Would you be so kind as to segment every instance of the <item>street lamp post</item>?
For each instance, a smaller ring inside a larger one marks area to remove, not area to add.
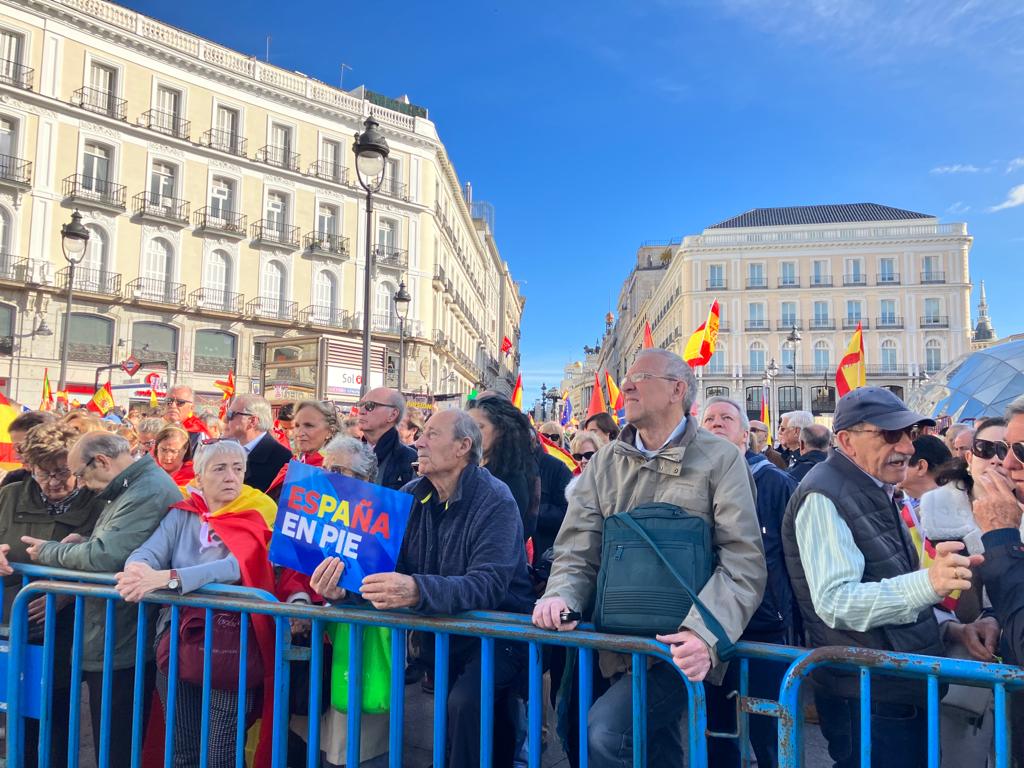
[[[543,422],[547,420],[546,407],[546,396],[547,388],[545,383],[542,383],[541,390],[541,406],[542,410],[541,415],[541,421]]]
[[[66,378],[69,350],[70,314],[72,305],[75,267],[83,261],[90,236],[88,229],[81,224],[82,215],[76,209],[72,214],[70,223],[62,225],[61,232],[61,242],[63,255],[69,266],[64,324],[58,385],[58,391],[66,391]]]
[[[802,338],[795,324],[794,325],[785,340],[787,348],[792,350],[792,362],[794,398],[794,404],[796,394],[798,390],[797,377],[797,366],[798,348]],[[800,407],[803,408],[802,397],[800,399]]]
[[[766,388],[769,396],[769,406],[768,408],[770,421],[773,417],[777,425],[779,419],[778,410],[778,399],[774,383],[777,376],[780,370],[774,358],[771,358],[764,372]],[[769,435],[770,439],[773,436]]]
[[[559,414],[558,403],[561,399],[561,394],[557,387],[553,387],[548,390],[547,398],[552,401],[551,412],[551,418],[556,421],[560,418]]]
[[[372,320],[371,310],[373,271],[372,223],[373,219],[373,195],[379,191],[383,183],[386,158],[389,153],[388,144],[376,120],[371,115],[364,123],[364,132],[356,134],[354,148],[358,181],[367,194],[366,211],[364,297],[364,320],[361,371],[362,379],[361,394],[365,394],[369,389],[370,367],[371,324]]]
[[[398,373],[398,389],[400,393],[404,390],[404,364],[405,324],[408,314],[411,302],[411,297],[406,288],[404,282],[400,282],[398,289],[394,296],[393,300],[399,321],[399,350]]]

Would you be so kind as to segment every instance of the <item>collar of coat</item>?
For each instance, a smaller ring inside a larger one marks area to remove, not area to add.
[[[445,509],[449,508],[461,501],[463,497],[470,497],[481,473],[487,470],[475,465],[467,465],[460,474],[457,484],[452,494],[445,503]],[[427,477],[421,477],[410,491],[418,503],[423,504],[429,503],[436,493],[436,489]]]
[[[677,462],[681,461],[686,448],[694,442],[697,432],[701,429],[693,419],[688,419],[687,427],[681,435],[671,440],[656,451],[650,460],[654,460],[662,458]],[[621,431],[617,440],[612,443],[614,452],[647,460],[647,457],[635,446],[637,429],[634,425],[629,424]]]
[[[104,500],[111,501],[115,499],[131,486],[144,474],[154,471],[166,474],[163,469],[159,467],[151,456],[147,454],[137,459],[114,478],[98,496]]]

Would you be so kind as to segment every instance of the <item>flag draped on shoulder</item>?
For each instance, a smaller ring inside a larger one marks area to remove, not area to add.
[[[645,349],[654,347],[652,331],[649,321],[645,321],[645,325],[642,346]]]
[[[839,362],[836,374],[836,384],[837,394],[840,398],[855,389],[866,385],[866,372],[862,328],[859,322],[845,353]]]
[[[538,432],[537,436],[545,452],[562,461],[574,474],[578,468],[578,464],[569,453]]]
[[[586,417],[587,418],[602,412],[607,412],[602,386],[596,371],[594,373],[594,387]]]
[[[684,360],[692,367],[704,366],[708,364],[713,356],[718,337],[720,322],[719,302],[716,298],[712,304],[706,319],[691,336],[686,345],[683,355]]]
[[[516,383],[512,392],[511,399],[513,406],[522,411],[522,402],[523,398],[522,385],[522,376],[520,372],[517,378]]]
[[[607,370],[605,370],[605,375],[608,393],[608,402],[610,413],[617,424],[621,423],[623,418],[624,402],[621,392]]]
[[[96,391],[92,398],[86,405],[87,409],[104,417],[115,405],[110,382],[108,381]]]

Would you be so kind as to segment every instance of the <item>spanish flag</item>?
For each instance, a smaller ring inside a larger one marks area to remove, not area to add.
[[[545,452],[561,461],[575,474],[578,469],[578,464],[569,453],[538,432],[537,436]]]
[[[54,408],[54,397],[48,377],[48,369],[44,369],[44,375],[42,387],[42,395],[40,407],[40,411],[52,411]]]
[[[608,402],[611,414],[616,423],[620,423],[623,417],[624,401],[622,394],[610,375],[606,369],[605,374],[608,392]]]
[[[840,398],[855,389],[866,385],[866,375],[862,328],[859,322],[844,356],[839,362],[836,374],[836,384],[837,394]]]
[[[86,404],[86,408],[91,411],[98,413],[101,417],[104,416],[114,407],[115,403],[112,394],[111,385],[109,381],[97,390],[91,400]]]
[[[219,416],[222,420],[225,416],[228,403],[232,400],[235,394],[235,384],[233,374],[233,370],[229,370],[226,381],[216,380],[213,385],[222,391],[222,397],[221,406],[219,412]]]
[[[772,430],[770,416],[770,404],[771,396],[769,386],[764,386],[761,401],[761,409],[760,420],[767,426],[767,435],[766,439],[767,445],[772,446]]]
[[[594,374],[595,379],[595,383],[586,417],[588,419],[592,416],[603,412],[607,412],[607,408],[605,404],[603,390],[596,370]]]
[[[645,349],[654,347],[651,327],[649,321],[645,321],[645,325],[642,346]]]
[[[522,385],[522,376],[520,372],[517,378],[511,397],[511,401],[514,407],[522,411],[522,402],[523,398]]]
[[[0,392],[0,469],[7,470],[15,469],[22,466],[15,458],[13,446],[8,430],[9,425],[19,414],[19,407],[8,400],[4,395]]]
[[[684,360],[692,367],[704,366],[710,361],[713,355],[718,336],[720,321],[719,303],[716,298],[711,307],[706,321],[700,325],[687,342],[683,355]]]

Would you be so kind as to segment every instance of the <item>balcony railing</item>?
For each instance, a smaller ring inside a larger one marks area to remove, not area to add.
[[[113,296],[120,295],[122,278],[121,274],[86,268],[79,266],[75,268],[73,290],[77,292]],[[70,267],[66,267],[56,273],[58,287],[63,290],[67,290],[70,271]]]
[[[784,317],[776,322],[776,331],[791,331],[794,327],[799,330],[803,330],[803,324],[802,320],[790,317]]]
[[[926,271],[921,273],[921,277],[920,282],[923,284],[941,284],[946,282],[946,277],[944,272],[940,271]]]
[[[4,59],[0,59],[0,82],[9,85],[27,90],[33,89],[34,74],[34,70],[15,61]]]
[[[899,273],[891,272],[879,273],[876,276],[876,285],[901,285],[900,275]]]
[[[831,387],[829,394],[818,394],[818,387],[811,391],[815,393],[811,401],[811,410],[813,414],[818,415],[824,413],[835,412],[836,402],[835,391]]]
[[[174,305],[184,305],[186,296],[186,285],[175,283],[156,278],[138,278],[125,285],[125,298],[129,300],[141,300]]]
[[[836,330],[836,323],[835,319],[829,318],[822,318],[811,318],[809,326],[810,330]]]
[[[69,360],[78,362],[108,364],[110,363],[113,351],[112,345],[96,344],[84,343],[69,341],[67,345]]]
[[[117,97],[110,92],[88,87],[82,87],[73,92],[72,103],[88,111],[122,120],[126,120],[126,111],[127,101]]]
[[[831,275],[818,275],[816,276],[812,275],[810,281],[810,287],[814,288],[821,287],[833,287],[833,279]]]
[[[262,219],[251,224],[251,237],[257,243],[292,249],[299,247],[299,228],[295,226],[289,226],[273,220]]]
[[[347,329],[351,328],[353,319],[350,311],[324,305],[309,305],[299,312],[300,323]]]
[[[443,289],[447,279],[445,270],[441,265],[437,264],[434,269],[433,282],[435,288]]]
[[[384,177],[379,193],[387,196],[404,200],[408,200],[407,185],[393,178],[386,176]]]
[[[790,277],[782,277],[778,278],[778,288],[800,288],[800,282],[799,277],[795,276]]]
[[[855,330],[858,324],[861,324],[862,329],[868,329],[871,327],[869,318],[847,317],[842,320],[842,326],[844,330]]]
[[[220,289],[208,288],[200,288],[189,294],[188,302],[193,308],[238,314],[242,314],[244,310],[244,295]]]
[[[308,250],[340,257],[347,257],[349,253],[349,238],[345,236],[324,232],[313,231],[306,234],[303,240],[303,247]]]
[[[13,185],[28,188],[31,184],[31,174],[32,162],[14,156],[0,155],[0,182],[6,182]]]
[[[408,265],[408,255],[406,250],[393,246],[381,244],[374,245],[374,259],[377,266],[389,267],[396,269],[405,270]]]
[[[768,282],[766,277],[748,277],[746,280],[746,289],[766,289],[768,286]]]
[[[183,225],[188,223],[190,217],[189,213],[190,203],[187,201],[150,192],[140,192],[133,197],[133,211],[141,217],[155,218]]]
[[[723,279],[721,280],[706,280],[706,290],[727,290],[727,282]]]
[[[183,119],[177,114],[154,109],[150,109],[143,113],[139,120],[140,124],[151,130],[180,139],[188,140],[190,132],[190,121]]]
[[[310,165],[307,174],[318,178],[342,184],[348,184],[348,169],[339,163],[325,160],[319,160]]]
[[[7,251],[0,251],[0,279],[18,282],[24,284],[32,284],[49,285],[52,281],[50,274],[51,265],[47,260],[27,258],[18,259]]]
[[[299,157],[298,153],[291,152],[288,148],[271,145],[265,145],[257,151],[255,158],[257,162],[261,162],[272,166],[294,171],[299,170]]]
[[[208,207],[203,207],[196,212],[194,216],[195,225],[197,229],[219,232],[237,237],[244,237],[247,229],[247,217],[243,214],[237,213],[223,209],[212,210]]]
[[[877,317],[875,325],[876,329],[902,329],[904,326],[904,318],[892,315],[887,315],[889,316]]]
[[[949,316],[931,315],[927,315],[920,318],[920,324],[922,328],[949,328]]]
[[[747,319],[744,324],[744,327],[747,332],[754,332],[769,331],[770,329],[767,319]]]
[[[443,330],[439,329],[435,329],[434,334],[434,344],[441,347],[445,347],[447,343],[446,335]]]
[[[398,335],[400,331],[400,325],[398,316],[380,313],[376,313],[372,315],[372,331],[379,333],[385,333]]]
[[[887,365],[884,364],[876,366],[866,366],[866,376],[889,377],[901,377],[909,375],[909,366],[897,364]]]
[[[63,196],[71,201],[97,205],[123,211],[126,206],[126,187],[107,180],[81,174],[72,174],[63,180]]]
[[[844,274],[843,279],[843,285],[848,287],[851,286],[867,286],[866,274]]]
[[[247,139],[238,135],[236,132],[226,131],[218,129],[209,129],[200,136],[200,143],[206,146],[240,157],[245,157],[247,153]]]
[[[194,360],[193,371],[200,373],[223,375],[224,371],[236,370],[236,361],[234,357],[206,356],[202,356],[197,354]]]
[[[246,314],[263,318],[295,322],[297,318],[297,303],[293,301],[287,301],[279,298],[259,296],[250,301],[246,306]]]
[[[171,370],[178,370],[178,353],[170,349],[153,349],[144,344],[139,344],[137,347],[134,343],[131,350],[132,355],[142,362],[168,361]],[[231,369],[225,369],[221,368],[219,372]]]

